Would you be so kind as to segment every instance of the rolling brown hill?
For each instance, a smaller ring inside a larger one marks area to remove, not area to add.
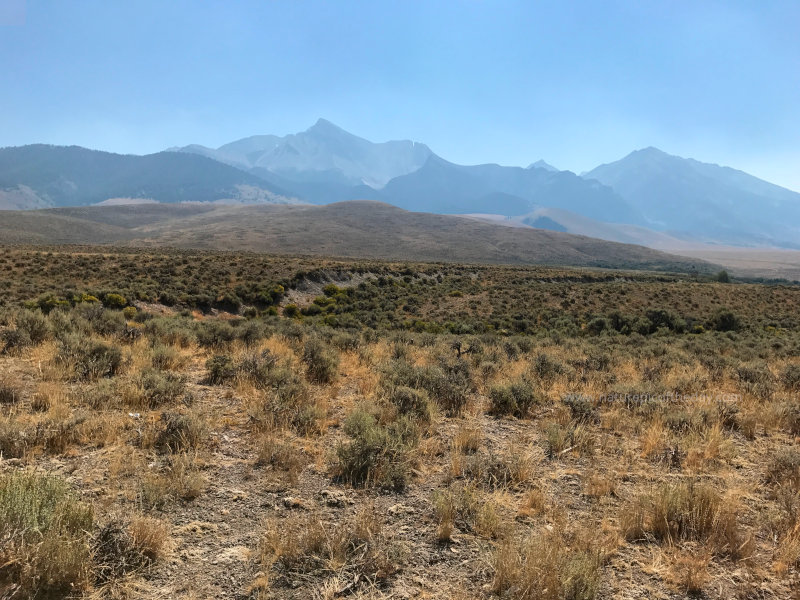
[[[376,258],[380,259],[505,264],[542,264],[677,271],[711,271],[715,266],[702,261],[675,256],[640,246],[610,242],[582,236],[536,229],[510,228],[463,217],[410,212],[377,202],[351,201],[322,206],[300,205],[262,205],[240,206],[197,204],[86,207],[29,211],[5,211],[0,214],[0,243],[37,243],[114,244],[253,251],[274,253]]]

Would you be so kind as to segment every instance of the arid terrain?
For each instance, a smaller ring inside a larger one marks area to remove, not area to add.
[[[719,282],[710,276],[585,269],[347,260],[225,252],[129,248],[0,246],[0,598],[419,598],[484,599],[701,598],[782,599],[800,596],[800,287]]]

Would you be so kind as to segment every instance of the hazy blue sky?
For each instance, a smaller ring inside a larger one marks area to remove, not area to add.
[[[640,1],[554,2],[482,0],[444,1],[180,1],[0,0],[0,146],[40,142],[80,145],[119,152],[145,153],[188,142],[214,146],[253,134],[297,132],[322,117],[373,141],[407,138],[425,142],[446,159],[461,163],[495,162],[523,166],[540,158],[578,172],[619,158],[634,149],[652,145],[675,154],[733,166],[800,191],[800,1]]]

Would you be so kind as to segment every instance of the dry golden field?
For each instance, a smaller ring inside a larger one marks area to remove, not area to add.
[[[0,255],[0,598],[438,598],[467,599],[718,598],[792,598],[800,595],[800,287],[715,282],[703,277],[614,271],[348,261],[189,251],[3,247]]]

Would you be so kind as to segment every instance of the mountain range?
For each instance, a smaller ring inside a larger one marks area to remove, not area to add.
[[[636,151],[615,162],[603,165],[581,175],[556,169],[540,159],[526,168],[488,164],[467,166],[455,164],[435,154],[427,145],[410,141],[370,142],[321,119],[306,131],[285,136],[261,135],[241,139],[213,149],[195,144],[144,156],[119,155],[80,148],[37,145],[0,149],[0,208],[21,209],[132,202],[298,203],[321,204],[351,200],[374,200],[412,211],[445,214],[463,214],[502,224],[589,235],[606,240],[668,248],[700,243],[789,248],[800,248],[800,194],[733,169],[673,156],[652,147]]]

